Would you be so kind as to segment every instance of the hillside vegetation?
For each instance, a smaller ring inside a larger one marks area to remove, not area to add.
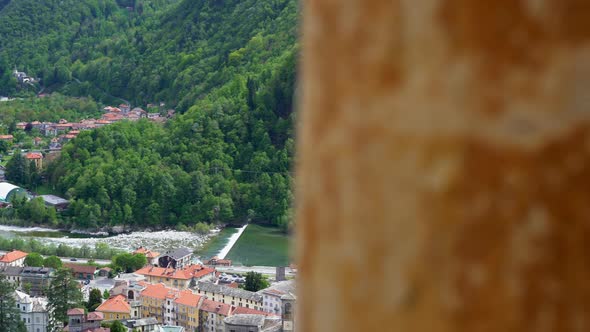
[[[0,93],[14,93],[15,85],[6,75],[13,63],[35,77],[41,77],[41,86],[75,96],[92,96],[98,100],[109,101],[109,95],[128,99],[135,105],[150,102],[163,102],[181,114],[163,126],[145,121],[134,123],[119,123],[81,134],[63,149],[61,157],[46,169],[47,182],[73,201],[70,209],[61,222],[66,226],[93,228],[109,225],[144,227],[190,226],[200,222],[255,222],[286,226],[290,219],[293,143],[293,100],[298,47],[296,40],[298,12],[296,0],[193,0],[173,1],[51,0],[42,2],[23,0],[10,2],[0,12],[0,78]],[[4,18],[23,16],[28,18],[21,24]]]

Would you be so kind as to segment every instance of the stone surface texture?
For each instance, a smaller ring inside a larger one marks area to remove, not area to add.
[[[301,105],[297,165],[297,221],[299,284],[298,330],[309,332],[354,331],[508,332],[513,331],[590,331],[590,1],[582,0],[308,0],[303,3]]]

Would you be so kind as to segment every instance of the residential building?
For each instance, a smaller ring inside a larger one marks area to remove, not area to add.
[[[145,255],[149,265],[157,265],[158,263],[158,258],[160,254],[157,252],[152,251],[143,247],[139,247],[138,249],[133,252],[133,254],[143,254]]]
[[[50,268],[38,267],[24,267],[21,272],[20,280],[22,289],[28,289],[29,295],[34,296],[45,296],[45,290],[49,286],[54,270]]]
[[[174,299],[177,290],[166,287],[165,285],[160,283],[161,284],[150,284],[146,285],[145,289],[140,292],[139,299],[142,304],[141,317],[145,318],[152,317],[156,318],[160,324],[165,322],[164,313],[166,309],[166,299]]]
[[[174,313],[173,321],[175,325],[183,327],[188,331],[195,331],[199,325],[199,306],[202,300],[201,296],[195,294],[189,290],[185,290],[179,292],[173,302],[171,300],[167,300],[168,306],[172,305],[172,313]]]
[[[218,266],[231,266],[233,261],[225,259],[221,259],[217,256],[214,256],[209,260],[204,263],[205,265]]]
[[[179,269],[181,269],[191,264],[192,260],[192,251],[187,248],[180,248],[172,251],[168,251],[160,256],[158,260],[158,265],[161,267]]]
[[[62,147],[58,139],[54,137],[54,138],[51,139],[49,147],[50,150],[61,150]]]
[[[12,141],[14,138],[14,136],[12,135],[0,135],[0,140],[8,141]]]
[[[258,293],[262,295],[263,299],[263,305],[262,310],[271,313],[278,315],[282,315],[282,302],[281,297],[288,294],[295,294],[296,283],[294,279],[278,282],[265,289],[259,291]]]
[[[69,263],[65,263],[63,266],[72,270],[72,274],[78,279],[82,279],[91,280],[95,278],[95,276],[97,269],[95,266],[78,264]]]
[[[168,287],[162,284],[155,284],[157,285],[148,284],[140,294],[140,301],[142,304],[142,318],[153,317],[160,323],[166,325],[174,325],[183,327],[188,331],[195,331],[199,325],[199,306],[203,299],[201,296],[195,294],[189,290],[180,290]]]
[[[112,269],[108,267],[103,267],[98,270],[98,276],[103,277],[108,277],[109,275],[112,271]]]
[[[23,267],[13,266],[0,266],[0,275],[2,275],[9,281],[17,288],[20,288],[21,284],[21,278],[22,270],[24,269]]]
[[[263,305],[263,296],[260,294],[237,288],[222,285],[218,285],[208,282],[198,282],[196,286],[199,295],[207,296],[209,299],[234,306],[237,306],[256,309],[257,310],[262,309]]]
[[[156,318],[152,317],[147,317],[149,318],[133,319],[125,320],[121,321],[123,325],[129,329],[129,331],[148,332],[158,332],[161,325]]]
[[[167,286],[180,289],[185,289],[199,281],[210,280],[215,277],[215,269],[203,266],[204,265],[189,265],[182,269],[167,268],[152,266],[147,266],[135,272],[137,274],[145,276],[148,282],[154,284],[159,283],[163,283]]]
[[[105,321],[129,319],[131,319],[131,306],[127,301],[125,296],[121,295],[117,295],[111,297],[105,301],[99,306],[97,307],[96,312],[100,312],[103,313]]]
[[[43,166],[43,154],[39,152],[30,152],[25,154],[25,158],[30,161],[33,161],[37,169],[41,169]]]
[[[281,296],[282,306],[282,328],[283,332],[296,331],[295,325],[295,321],[296,313],[295,315],[296,305],[296,296],[291,293]]]
[[[68,321],[68,325],[64,329],[64,331],[71,332],[109,332],[111,329],[105,329],[101,328],[101,323],[104,319],[104,315],[99,312],[91,312],[86,315],[83,308],[74,308],[67,311]]]
[[[231,305],[207,299],[204,299],[201,304],[199,311],[199,331],[206,332],[224,332],[224,319],[230,316],[232,309]]]
[[[28,332],[46,332],[47,330],[48,319],[47,300],[46,298],[32,297],[29,295],[19,291],[15,291],[15,297],[17,308],[19,309],[21,321],[22,319]]]
[[[7,253],[0,257],[0,267],[5,266],[11,266],[20,267],[24,266],[24,261],[28,253],[17,250],[13,250],[13,251]]]
[[[225,332],[276,332],[281,331],[281,323],[280,318],[274,316],[270,317],[254,314],[236,314],[224,319]]]

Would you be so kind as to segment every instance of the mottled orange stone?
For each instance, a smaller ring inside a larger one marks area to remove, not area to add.
[[[299,291],[298,330],[307,332],[354,331],[428,331],[436,332],[521,331],[590,331],[590,134],[590,2],[581,0],[433,0],[411,1],[364,0],[318,1],[304,1],[301,123],[298,136],[297,196]]]

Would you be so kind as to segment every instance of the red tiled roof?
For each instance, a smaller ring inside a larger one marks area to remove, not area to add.
[[[270,293],[278,295],[283,295],[287,293],[285,292],[283,292],[276,289],[269,289],[267,290],[263,290],[263,292],[268,293]]]
[[[0,135],[0,139],[3,140],[12,140],[14,138],[13,135]]]
[[[84,315],[85,313],[84,309],[80,308],[72,308],[67,311],[67,314],[68,316],[73,315]]]
[[[78,273],[93,274],[95,273],[97,268],[94,266],[88,265],[74,264],[70,263],[66,263],[63,265],[67,268],[71,269],[74,273]]]
[[[15,261],[23,258],[27,256],[29,254],[28,253],[17,250],[16,250],[9,252],[4,255],[0,258],[0,262],[5,263],[11,263]]]
[[[235,307],[235,308],[232,313],[232,315],[239,314],[251,314],[269,316],[275,316],[274,314],[251,308],[241,307]]]
[[[215,301],[209,300],[210,299],[205,299],[201,305],[200,310],[212,313],[216,313],[224,316],[228,316],[231,310],[231,306],[230,305]]]
[[[41,153],[33,152],[29,152],[31,153],[27,153],[25,157],[27,159],[43,159],[43,155]]]
[[[95,321],[104,320],[104,314],[101,312],[95,312],[97,311],[88,313],[87,318],[88,321]]]
[[[96,311],[101,312],[107,312],[130,313],[131,309],[130,305],[127,302],[125,296],[121,295],[117,295],[110,298],[104,302],[98,307],[97,307]]]
[[[148,258],[154,258],[159,256],[159,253],[150,251],[150,250],[143,247],[139,247],[138,249],[133,252],[133,254],[143,254]]]
[[[175,303],[184,305],[186,306],[197,307],[199,302],[201,298],[202,297],[193,293],[189,290],[185,290],[185,291],[180,292],[178,296],[175,301]]]
[[[176,269],[157,267],[147,266],[135,272],[137,274],[149,276],[158,276],[156,277],[164,276],[168,278],[174,279],[178,279],[187,280],[193,277],[200,278],[208,274],[212,274],[216,271],[212,268],[210,268],[200,265],[191,265],[183,269]]]

